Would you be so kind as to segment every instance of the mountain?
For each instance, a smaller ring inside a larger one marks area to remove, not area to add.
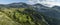
[[[26,8],[30,6],[30,5],[27,4],[22,2],[18,2],[20,3],[13,3],[4,5],[6,4],[0,4],[0,7],[7,7],[10,8],[8,7],[15,8]]]
[[[36,5],[32,5],[34,6],[33,10],[35,10],[41,13],[42,13],[48,17],[49,16],[50,16],[54,18],[59,18],[60,16],[60,7],[59,6],[49,7],[45,6],[41,4],[34,4]]]
[[[39,12],[45,16],[46,22],[47,20],[49,24],[52,25],[60,25],[59,22],[60,24],[59,20],[60,22],[60,7],[58,6],[51,7],[47,7],[41,4],[37,4],[33,7],[35,7],[34,10]],[[48,20],[51,19],[51,21]],[[52,21],[53,21],[53,22],[52,23]]]
[[[4,9],[0,9],[0,25],[49,25],[47,21],[45,20],[43,15],[40,14],[40,13],[30,9],[24,8],[17,8],[19,9],[15,8],[10,9],[12,8],[9,9],[5,8]]]
[[[26,4],[27,3],[19,2],[19,3],[11,3],[11,4],[6,4],[5,6],[4,4],[0,4],[0,11],[1,13],[0,14],[1,14],[0,16],[1,16],[1,19],[3,19],[1,20],[1,23],[4,22],[3,24],[5,24],[6,23],[6,25],[11,25],[12,23],[13,25],[26,25],[27,24],[27,25],[60,25],[60,9],[59,9],[60,8],[59,6],[54,6],[54,7],[48,7],[38,3],[37,4],[31,5],[30,4]],[[9,21],[9,24],[8,23],[7,21]],[[2,21],[2,20],[5,20],[5,21]],[[5,17],[3,18],[3,17]],[[14,21],[12,22],[12,21]],[[8,20],[9,19],[9,20]],[[9,20],[10,20],[10,21]],[[7,23],[6,23],[7,22]],[[2,24],[1,24],[2,25]]]
[[[23,7],[27,7],[29,6],[25,3],[19,2],[21,3],[12,3],[7,5],[7,6],[12,7],[18,7],[16,8]]]
[[[60,6],[53,6],[52,8],[60,9]]]
[[[39,11],[46,8],[50,8],[41,4],[38,3],[33,5],[34,9],[38,10]]]
[[[43,5],[38,3],[33,5],[28,4],[21,2],[17,3],[13,3],[5,5],[4,4],[0,4],[0,7],[12,8],[31,8],[36,11],[41,12],[47,16],[50,16],[54,18],[55,16],[55,18],[59,18],[60,16],[60,9],[59,11],[60,7],[59,6],[49,7]]]

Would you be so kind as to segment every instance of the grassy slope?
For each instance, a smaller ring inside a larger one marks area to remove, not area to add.
[[[17,8],[12,8],[8,9],[6,8],[4,9],[0,9],[0,25],[48,25],[48,23],[44,20],[43,16],[39,15],[41,14],[31,9],[23,8],[15,9]]]

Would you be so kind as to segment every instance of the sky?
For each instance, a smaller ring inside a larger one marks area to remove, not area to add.
[[[28,0],[0,0],[0,4],[7,4],[17,2],[26,2]]]
[[[33,4],[38,3],[43,4],[47,6],[52,6],[56,5],[60,6],[60,0],[0,0],[0,4],[8,4],[18,2],[22,2],[30,4]]]
[[[39,3],[44,5],[49,6],[51,7],[56,5],[60,6],[60,0],[30,0],[30,4],[31,3],[35,4],[33,3]]]

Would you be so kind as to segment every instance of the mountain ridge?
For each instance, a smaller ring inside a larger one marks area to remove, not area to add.
[[[24,3],[14,3],[10,4],[4,5],[2,3],[0,6],[0,12],[5,13],[5,14],[15,22],[19,23],[18,25],[21,25],[19,24],[24,25],[28,24],[29,25],[29,24],[32,25],[60,25],[59,22],[60,24],[59,20],[60,22],[60,8],[59,10],[60,7],[58,6],[52,7],[48,7],[41,4],[36,4],[32,5]],[[0,14],[1,14],[2,13],[0,13]],[[4,16],[4,15],[3,14],[3,16]],[[16,24],[17,23],[15,23],[15,24]]]

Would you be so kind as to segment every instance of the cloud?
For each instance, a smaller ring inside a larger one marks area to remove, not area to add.
[[[58,0],[47,0],[41,3],[43,4],[47,4],[51,6],[58,5],[56,6],[60,6],[60,1]]]
[[[40,3],[40,1],[38,0],[29,0],[27,1],[31,4]]]
[[[60,6],[60,0],[29,0],[29,3],[33,3],[31,4],[38,3],[43,4],[47,4],[47,6],[52,6],[56,5]]]

